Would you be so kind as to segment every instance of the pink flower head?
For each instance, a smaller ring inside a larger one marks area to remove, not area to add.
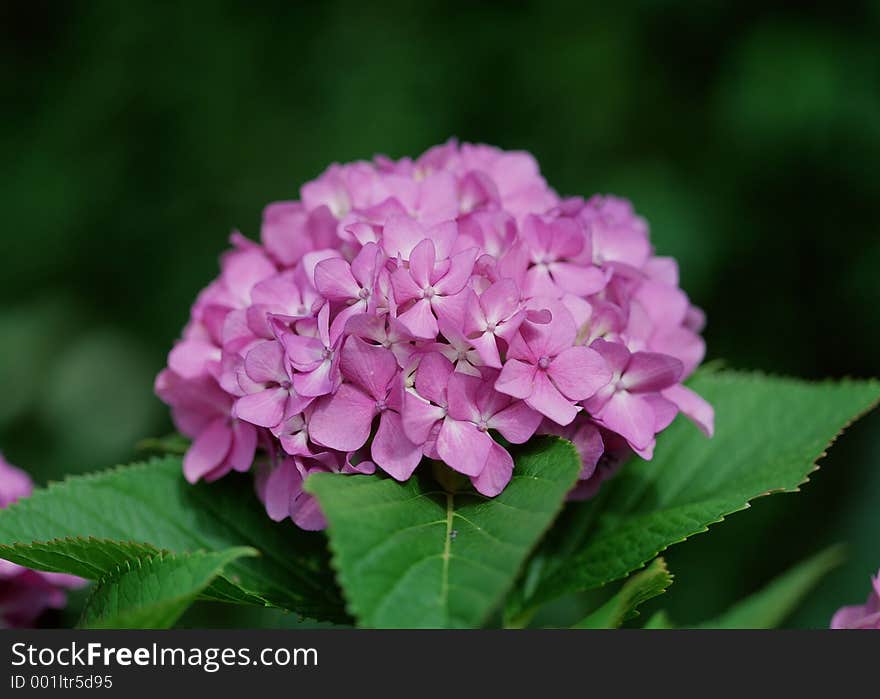
[[[65,589],[77,588],[86,585],[87,581],[71,575],[35,571],[4,560],[0,560],[0,627],[28,627],[33,625],[41,614],[48,609],[62,609],[66,603]],[[0,509],[4,509],[22,498],[30,496],[33,490],[33,484],[27,473],[9,464],[0,452]]]
[[[510,480],[515,461],[503,444],[522,443],[537,431],[570,438],[580,452],[584,467],[572,497],[589,497],[632,453],[650,459],[656,437],[680,411],[712,434],[712,406],[681,383],[702,360],[706,348],[700,335],[705,318],[680,288],[676,260],[655,256],[645,223],[626,200],[608,196],[561,199],[546,183],[532,155],[451,140],[417,157],[335,164],[300,189],[300,201],[275,202],[264,209],[259,244],[234,233],[231,250],[222,256],[220,274],[196,299],[186,326],[156,382],[156,392],[170,407],[178,429],[194,441],[183,462],[188,480],[214,480],[233,470],[248,471],[256,461],[257,488],[273,519],[288,517],[305,529],[324,526],[317,504],[301,488],[311,472],[359,473],[377,468],[400,481],[410,477],[425,457],[440,460],[471,479],[476,491],[489,498],[499,493]]]
[[[880,630],[880,571],[876,576],[871,579],[872,587],[865,605],[844,606],[834,614],[831,623],[831,629],[871,629]]]

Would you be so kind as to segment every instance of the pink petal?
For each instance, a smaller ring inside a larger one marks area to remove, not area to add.
[[[287,355],[297,371],[308,371],[312,369],[323,360],[324,345],[319,338],[315,337],[288,334],[283,337],[282,342]]]
[[[653,442],[655,419],[653,411],[649,403],[639,396],[631,394],[626,391],[617,391],[594,418],[599,421],[602,425],[624,437],[634,449],[639,450],[647,448]]]
[[[439,328],[430,303],[427,299],[420,299],[408,310],[397,318],[410,334],[417,338],[432,340],[436,338]]]
[[[309,434],[311,441],[317,444],[342,451],[355,451],[363,446],[369,438],[373,419],[376,413],[375,400],[351,384],[342,384],[334,395],[319,399],[309,422]]]
[[[221,358],[221,349],[212,343],[202,340],[191,339],[178,342],[170,352],[168,358],[168,366],[184,379],[193,378],[209,373],[209,365],[213,362],[219,362]]]
[[[646,262],[643,269],[650,277],[671,286],[676,287],[679,285],[679,272],[678,265],[675,259],[671,257],[656,257],[656,256]]]
[[[456,294],[447,296],[436,294],[430,299],[431,306],[437,318],[445,320],[447,324],[460,328],[463,326],[463,319],[467,302],[467,289]]]
[[[557,298],[562,295],[562,290],[554,282],[547,267],[542,265],[536,265],[527,270],[523,283],[523,295],[527,298],[538,297]]]
[[[457,420],[464,420],[479,423],[481,417],[476,405],[476,396],[483,383],[482,378],[460,373],[454,373],[449,377],[447,389],[448,413],[451,417]]]
[[[702,361],[706,351],[705,342],[696,332],[684,327],[658,329],[651,337],[649,343],[649,349],[678,358],[684,365],[683,376],[689,376]]]
[[[679,412],[677,405],[663,396],[659,393],[649,393],[642,396],[650,405],[654,413],[655,419],[654,430],[655,434],[659,433],[667,428],[672,422]]]
[[[493,442],[483,470],[478,476],[470,478],[475,488],[482,495],[493,498],[502,492],[511,479],[514,465],[512,458],[508,452],[498,444]]]
[[[644,280],[637,290],[634,298],[642,305],[655,325],[661,327],[673,327],[681,325],[685,319],[689,306],[689,302],[686,295],[681,289],[659,282],[651,280]]]
[[[534,435],[542,420],[542,415],[532,409],[524,402],[518,400],[494,415],[488,421],[488,426],[500,432],[505,439],[516,444],[524,443]]]
[[[551,271],[554,282],[564,291],[581,296],[587,296],[597,293],[603,289],[607,282],[607,276],[600,268],[591,265],[587,266],[563,262],[552,263]]]
[[[552,383],[545,372],[539,371],[535,374],[532,393],[524,399],[530,407],[562,426],[570,424],[574,419],[579,411],[573,403],[564,397]]]
[[[613,372],[618,375],[622,374],[626,368],[631,356],[629,351],[623,343],[611,342],[601,339],[594,340],[589,347],[599,353],[605,360]]]
[[[191,483],[195,483],[201,478],[209,474],[224,462],[229,451],[232,441],[232,431],[229,427],[226,418],[219,418],[214,421],[201,433],[187,452],[183,461],[183,470],[186,480]]]
[[[233,436],[232,446],[228,456],[227,460],[232,469],[241,472],[248,471],[254,462],[258,436],[257,429],[252,425],[237,419],[232,426]]]
[[[714,408],[699,395],[685,386],[675,385],[662,391],[662,395],[676,405],[680,411],[686,415],[706,436],[711,437],[714,433]]]
[[[255,250],[248,251],[236,251],[224,257],[222,264],[222,279],[226,286],[239,302],[245,305],[250,303],[250,292],[257,283],[275,274],[277,270],[261,251]]]
[[[448,272],[439,280],[433,285],[438,293],[448,296],[458,293],[464,288],[471,276],[475,262],[479,252],[478,248],[474,247],[456,254],[451,258]]]
[[[520,333],[523,339],[528,345],[534,357],[538,358],[542,356],[553,357],[573,345],[577,333],[577,329],[573,317],[565,305],[554,299],[531,299],[530,304],[537,304],[539,308],[549,310],[552,315],[551,322],[544,324],[537,324],[529,322],[523,323],[520,328]]]
[[[345,232],[350,234],[359,244],[364,245],[373,242],[377,242],[380,237],[375,226],[367,223],[360,222],[344,227]]]
[[[291,517],[295,524],[305,531],[320,531],[326,528],[327,523],[316,498],[308,494],[304,493],[297,497],[294,501],[291,508]]]
[[[569,437],[576,448],[581,458],[582,466],[579,479],[583,480],[591,477],[595,471],[598,463],[604,452],[604,444],[600,433],[594,424],[585,420]]]
[[[401,266],[391,274],[391,283],[394,295],[394,298],[398,305],[402,305],[413,299],[419,298],[422,293],[422,289],[413,278],[409,270]]]
[[[498,378],[494,384],[497,391],[519,398],[527,398],[532,392],[537,371],[534,366],[515,359],[509,359],[504,365]]]
[[[351,273],[357,281],[360,286],[371,290],[374,286],[377,267],[380,259],[381,251],[379,247],[374,243],[367,243],[356,256],[351,264]]]
[[[315,285],[319,292],[327,299],[338,301],[357,298],[360,291],[360,287],[352,274],[349,263],[340,258],[332,258],[321,261],[315,268]]]
[[[415,388],[419,395],[426,399],[431,401],[438,405],[446,405],[446,389],[453,371],[453,365],[443,355],[433,351],[422,358],[415,376]]]
[[[372,443],[371,455],[376,464],[396,480],[403,481],[409,478],[421,460],[422,454],[421,447],[411,442],[406,435],[404,431],[401,417],[393,411],[387,410],[382,413],[378,429]]]
[[[312,452],[309,447],[307,434],[303,431],[299,431],[291,434],[284,434],[278,435],[283,450],[288,454],[294,456],[311,456]]]
[[[551,250],[557,258],[564,258],[571,259],[577,257],[583,250],[587,241],[587,235],[582,224],[573,218],[565,217],[556,219],[549,225],[552,237]]]
[[[394,354],[383,347],[368,344],[358,337],[350,336],[343,347],[341,358],[341,368],[343,375],[365,391],[376,400],[385,400],[389,385],[399,370]]]
[[[370,341],[376,344],[384,344],[388,338],[386,330],[386,318],[364,313],[351,317],[346,326],[346,332],[350,335],[357,336]]]
[[[857,629],[863,621],[866,615],[865,607],[861,605],[852,605],[840,608],[833,616],[831,621],[830,628],[838,630],[843,629]]]
[[[442,460],[453,469],[468,476],[476,476],[480,474],[485,466],[493,441],[486,432],[480,431],[476,426],[469,422],[445,418],[441,427],[437,439],[436,449]]]
[[[668,355],[649,352],[637,352],[632,355],[621,380],[621,385],[629,391],[636,393],[642,392],[646,393],[660,391],[676,383],[682,377],[683,365],[679,360]]]
[[[468,339],[477,351],[483,363],[487,366],[498,369],[502,367],[496,339],[495,335],[488,331],[478,336]]]
[[[349,320],[354,317],[365,313],[368,304],[363,300],[358,300],[357,302],[344,308],[338,312],[331,324],[330,329],[330,333],[331,337],[337,338],[346,333]]]
[[[553,236],[549,225],[540,219],[540,217],[534,214],[529,214],[524,220],[522,226],[521,237],[531,251],[542,252],[548,252],[552,246]]]
[[[244,365],[245,372],[252,381],[262,384],[275,383],[279,384],[290,380],[284,366],[284,349],[278,341],[264,341],[253,347],[246,355]]]
[[[539,359],[533,352],[531,348],[525,340],[521,332],[517,332],[512,338],[508,340],[508,348],[506,354],[508,360],[513,359],[519,360],[531,364],[536,364]]]
[[[305,397],[316,397],[326,395],[334,390],[338,382],[338,378],[334,376],[337,362],[330,359],[326,359],[313,369],[305,373],[296,373],[293,378],[293,386],[298,394]]]
[[[8,463],[0,452],[0,509],[4,508],[17,501],[22,498],[29,497],[33,491],[34,485],[29,475],[24,471]]]
[[[552,318],[552,314],[549,309],[530,309],[525,312],[525,319],[534,324],[547,324],[551,322]]]
[[[515,282],[511,279],[503,279],[489,286],[479,297],[479,303],[485,315],[486,320],[491,323],[497,323],[512,316],[519,309],[520,292]]]
[[[453,173],[443,170],[436,170],[430,174],[420,183],[418,207],[421,219],[426,222],[447,221],[458,214],[459,209],[457,181]]]
[[[481,333],[486,330],[487,322],[480,304],[479,298],[475,292],[471,289],[464,290],[464,298],[462,302],[462,332],[466,335],[472,335]]]
[[[403,429],[409,440],[416,444],[423,445],[428,439],[431,431],[435,424],[444,417],[445,413],[444,409],[433,404],[408,390],[405,394],[402,416]]]
[[[548,374],[553,382],[563,395],[574,401],[584,400],[594,394],[611,380],[612,374],[611,370],[604,358],[597,351],[581,346],[575,346],[563,351],[553,359],[548,369]]]
[[[240,419],[258,426],[270,428],[279,424],[283,418],[288,397],[288,390],[280,387],[265,390],[239,398],[236,402],[234,408],[235,415]]]
[[[407,216],[399,215],[390,218],[385,222],[382,234],[382,246],[386,254],[393,259],[399,257],[405,260],[409,259],[411,252],[416,245],[426,238],[425,234],[421,226],[415,221]]]
[[[431,285],[431,278],[433,274],[436,260],[436,254],[434,243],[430,240],[426,238],[416,245],[410,254],[409,265],[409,271],[413,280],[419,289],[423,289]]]
[[[293,459],[285,459],[268,476],[264,489],[265,507],[268,515],[272,520],[278,522],[290,516],[292,501],[302,493],[303,478]]]
[[[426,237],[430,238],[434,243],[437,254],[437,258],[442,260],[448,258],[452,250],[458,235],[458,227],[455,220],[445,220],[431,226],[426,232]]]

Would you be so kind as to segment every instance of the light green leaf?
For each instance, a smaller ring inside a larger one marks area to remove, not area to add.
[[[587,629],[602,629],[619,628],[625,621],[638,616],[637,606],[665,592],[672,583],[673,577],[669,572],[663,558],[657,558],[643,570],[629,577],[618,592],[608,601],[579,622],[572,628]]]
[[[241,547],[217,552],[202,552],[175,554],[160,553],[139,558],[129,558],[110,574],[100,579],[86,603],[79,626],[83,628],[140,629],[169,629],[227,565],[239,558],[257,555],[257,550]]]
[[[652,615],[645,624],[643,628],[645,629],[658,630],[668,630],[676,628],[666,611],[661,609]]]
[[[700,624],[699,628],[726,629],[766,629],[775,628],[790,615],[813,588],[831,571],[842,563],[845,557],[842,546],[833,546],[803,561],[769,583],[765,587],[737,603],[726,612],[715,618]]]
[[[536,556],[525,578],[525,599],[514,598],[507,613],[521,617],[536,606],[567,593],[594,588],[628,575],[669,546],[700,532],[734,512],[747,508],[750,500],[771,493],[797,491],[829,445],[844,428],[875,405],[880,397],[880,383],[852,381],[813,383],[741,372],[700,372],[689,385],[715,406],[717,431],[713,439],[706,439],[681,417],[660,437],[653,461],[631,460],[596,500],[569,508],[556,529],[566,537],[553,536]]]
[[[557,514],[580,469],[580,461],[572,445],[557,438],[541,438],[515,452],[516,470],[508,487],[493,500],[468,492],[446,492],[425,475],[402,483],[376,476],[344,476],[333,474],[312,474],[305,488],[317,496],[327,518],[335,565],[352,613],[363,627],[479,627],[498,605],[533,546]]]
[[[0,557],[37,569],[75,574],[94,579],[110,574],[126,560],[165,551],[180,553],[202,550],[216,552],[247,545],[259,551],[260,557],[234,560],[203,593],[205,597],[227,601],[269,604],[317,619],[342,622],[348,620],[330,569],[325,539],[321,534],[304,532],[290,522],[272,523],[255,496],[249,475],[230,474],[216,483],[192,486],[182,478],[180,457],[168,457],[86,476],[73,477],[42,490],[0,512]]]

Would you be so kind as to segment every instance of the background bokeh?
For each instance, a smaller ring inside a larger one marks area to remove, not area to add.
[[[264,203],[297,196],[298,185],[335,160],[416,154],[451,135],[534,152],[550,182],[562,193],[614,192],[629,197],[650,222],[657,249],[680,259],[683,286],[707,312],[709,356],[736,366],[813,378],[880,374],[880,2],[806,3],[647,0],[636,3],[413,3],[280,2],[136,3],[30,1],[0,3],[0,81],[4,95],[0,133],[0,450],[42,482],[136,458],[135,442],[171,430],[166,410],[152,394],[152,383],[197,291],[211,279],[231,228],[256,237]],[[837,605],[863,601],[871,571],[880,566],[880,415],[874,414],[845,435],[801,494],[768,498],[667,555],[678,581],[662,603],[679,622],[700,621],[824,544],[842,540],[851,546],[848,563],[829,577],[790,623],[824,627]],[[217,618],[196,612],[192,624]]]

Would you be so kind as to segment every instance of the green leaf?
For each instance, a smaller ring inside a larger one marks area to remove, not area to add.
[[[625,621],[638,616],[637,607],[645,602],[665,592],[673,581],[673,577],[669,572],[663,558],[657,558],[643,570],[629,577],[618,592],[603,605],[576,624],[573,628],[586,629],[602,629],[619,628]]]
[[[653,630],[668,630],[676,628],[666,611],[661,609],[652,615],[645,624],[643,628]]]
[[[143,629],[169,629],[183,613],[231,561],[247,556],[255,556],[258,552],[252,548],[240,547],[217,552],[201,552],[177,554],[163,553],[137,558],[129,558],[114,571],[100,580],[87,601],[79,626],[83,628]]]
[[[661,436],[652,462],[633,459],[593,502],[570,507],[556,528],[565,538],[555,537],[538,553],[525,578],[525,598],[514,598],[507,612],[512,616],[523,616],[538,605],[567,593],[594,588],[623,577],[644,564],[667,547],[700,532],[734,512],[747,508],[750,500],[770,493],[797,491],[836,436],[855,419],[872,408],[880,397],[880,383],[852,381],[812,383],[757,374],[724,371],[699,373],[689,385],[715,406],[717,431],[713,439],[703,438],[692,425],[680,418]]]
[[[260,551],[258,558],[241,558],[230,563],[202,594],[210,599],[276,606],[316,619],[343,622],[347,620],[340,594],[334,582],[324,535],[302,531],[290,522],[272,523],[255,496],[249,474],[230,474],[214,484],[189,485],[182,476],[180,457],[169,457],[115,469],[92,475],[73,477],[42,490],[0,512],[0,557],[37,569],[71,573],[95,580],[111,573],[125,561],[164,551],[182,553],[202,550],[217,552],[245,545]]]
[[[715,618],[699,625],[700,628],[725,629],[766,629],[775,628],[790,615],[807,595],[821,580],[827,574],[842,563],[845,557],[843,546],[833,546],[803,561],[769,583],[765,587],[737,603],[726,612]]]
[[[402,483],[376,476],[344,476],[333,474],[314,474],[307,480],[306,489],[317,496],[327,518],[334,561],[352,613],[362,626],[410,628],[479,627],[501,600],[536,541],[552,522],[580,470],[580,461],[572,445],[555,437],[535,440],[515,453],[516,470],[510,483],[500,496],[489,500],[472,492],[446,492],[424,475]]]

